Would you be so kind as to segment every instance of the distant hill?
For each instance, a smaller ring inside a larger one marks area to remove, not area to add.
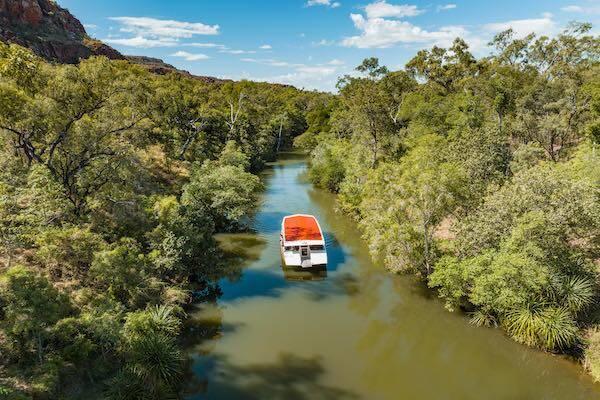
[[[96,55],[105,56],[110,59],[127,60],[145,67],[155,73],[163,75],[172,72],[178,73],[210,83],[221,83],[227,81],[218,78],[205,76],[195,76],[186,71],[182,71],[159,59],[141,56],[126,56],[104,43],[89,36],[80,21],[67,10],[61,7],[51,0],[0,0],[0,41],[7,43],[15,43],[30,49],[39,56],[53,62],[75,64],[80,60]]]
[[[214,77],[204,76],[200,76],[194,75],[186,71],[178,69],[172,65],[165,62],[161,59],[143,56],[126,56],[127,59],[132,62],[141,65],[145,67],[151,71],[157,74],[164,75],[168,73],[174,72],[189,76],[190,77],[196,79],[201,80],[208,83],[221,83],[229,81],[229,80],[222,79]]]

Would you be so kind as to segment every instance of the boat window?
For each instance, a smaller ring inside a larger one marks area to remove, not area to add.
[[[299,251],[299,246],[294,246],[293,249],[293,251]]]
[[[285,251],[292,251],[293,249],[293,247],[291,246],[285,246]]]
[[[310,248],[312,251],[320,251],[324,250],[324,246],[322,245],[311,245]]]

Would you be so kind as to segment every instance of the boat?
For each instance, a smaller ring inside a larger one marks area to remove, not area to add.
[[[327,255],[323,233],[317,220],[313,215],[299,214],[295,214],[283,217],[280,238],[280,248],[283,266],[285,267],[316,268],[324,268],[327,264]]]

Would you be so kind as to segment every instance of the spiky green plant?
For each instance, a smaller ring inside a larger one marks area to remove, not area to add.
[[[512,338],[521,343],[531,346],[535,346],[537,343],[536,331],[537,333],[537,320],[536,316],[538,311],[533,306],[529,305],[521,308],[516,308],[508,312],[503,319],[502,323],[504,326],[507,332]]]
[[[527,306],[513,309],[506,314],[503,320],[503,325],[510,336],[517,341],[527,345],[541,348],[550,351],[567,348],[575,344],[578,339],[578,330],[571,313],[566,307],[544,307],[540,305],[529,305]]]
[[[131,371],[150,387],[158,389],[164,386],[172,386],[178,382],[183,372],[183,357],[180,350],[173,339],[161,334],[148,334],[148,335],[134,342],[131,348],[132,359],[131,366]]]
[[[178,335],[181,325],[181,320],[175,315],[176,311],[174,307],[165,305],[156,306],[150,310],[150,315],[156,331],[161,332],[167,333],[171,335]]]
[[[591,305],[596,294],[595,284],[592,280],[585,277],[575,276],[573,277],[569,277],[564,280],[559,291],[562,302],[568,309],[575,313],[579,312]]]
[[[107,399],[112,400],[138,400],[144,398],[149,394],[139,378],[130,372],[132,371],[122,370],[110,381],[105,394]]]
[[[477,310],[471,314],[470,319],[470,323],[471,323],[477,326],[489,327],[497,325],[497,321],[495,316],[491,313],[483,310]]]

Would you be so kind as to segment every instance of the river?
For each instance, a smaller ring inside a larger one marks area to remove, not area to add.
[[[461,399],[600,399],[600,387],[574,362],[522,346],[506,338],[500,329],[472,327],[464,315],[447,312],[433,293],[412,277],[392,275],[372,262],[355,224],[347,217],[334,211],[335,199],[333,195],[314,188],[303,177],[307,165],[303,156],[289,153],[271,165],[264,173],[266,188],[261,207],[253,222],[254,234],[220,235],[219,240],[228,252],[242,255],[242,272],[237,278],[221,280],[222,295],[215,304],[200,304],[192,313],[192,319],[198,326],[213,327],[211,335],[198,341],[190,350],[193,360],[189,399],[259,399],[263,400],[404,399]],[[282,216],[294,213],[315,214],[325,232],[329,261],[326,274],[301,274],[284,272],[280,265],[278,238]]]

